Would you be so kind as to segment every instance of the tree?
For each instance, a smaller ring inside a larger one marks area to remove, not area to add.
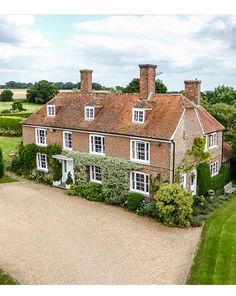
[[[193,199],[191,193],[185,191],[180,185],[175,183],[173,184],[164,183],[160,185],[159,190],[155,193],[154,198],[156,201],[156,207],[158,215],[164,224],[171,226],[175,226],[184,227],[190,226]]]
[[[24,111],[27,109],[24,109],[22,103],[21,102],[17,102],[17,101],[13,103],[12,106],[12,110]]]
[[[138,78],[134,78],[124,89],[123,87],[123,92],[126,93],[135,93],[139,92],[139,83],[140,79]],[[158,78],[155,82],[155,92],[158,93],[166,93],[168,89],[167,88],[163,82],[159,79]]]
[[[0,148],[0,179],[3,177],[4,173],[4,164],[3,155],[1,147]]]
[[[13,92],[11,90],[7,89],[5,91],[4,89],[0,95],[0,101],[4,101],[5,102],[9,101],[13,101]]]
[[[213,105],[208,107],[207,109],[219,122],[225,126],[226,130],[226,131],[233,132],[235,129],[236,131],[236,108],[233,106],[229,105],[225,103],[217,103]]]
[[[236,103],[236,91],[234,88],[222,85],[217,87],[212,91],[206,91],[202,93],[202,97],[203,101],[205,101],[210,104],[223,103],[225,103],[231,105]]]
[[[49,82],[45,80],[41,80],[33,85],[30,89],[27,90],[27,94],[26,96],[28,101],[34,103],[46,103],[54,97],[59,91],[59,87],[53,83]]]

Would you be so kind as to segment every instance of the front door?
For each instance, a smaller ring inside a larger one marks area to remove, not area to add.
[[[68,177],[68,175],[70,172],[73,180],[74,180],[73,162],[72,160],[62,160],[62,183],[65,183]]]
[[[193,195],[196,195],[197,187],[197,173],[196,169],[191,171],[190,184],[190,188]]]

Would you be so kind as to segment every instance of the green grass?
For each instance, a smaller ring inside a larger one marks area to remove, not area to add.
[[[8,176],[4,176],[3,178],[0,178],[0,184],[5,183],[17,182],[19,181],[13,178]]]
[[[22,140],[22,138],[20,137],[6,137],[0,136],[0,147],[2,148],[3,152],[3,157],[6,161],[9,160],[9,153],[14,152],[17,150],[17,146],[19,145]]]
[[[42,106],[41,104],[37,104],[29,103],[24,100],[16,100],[14,101],[18,101],[22,102],[23,108],[27,110],[25,111],[21,111],[24,112],[31,113],[35,112]],[[13,101],[11,102],[0,102],[0,113],[3,110],[7,109],[11,109],[11,108]]]
[[[0,269],[0,285],[17,285],[20,283],[14,279],[7,273]]]
[[[220,285],[224,284],[231,285],[236,284],[236,194],[230,200],[217,210],[206,220],[201,237],[201,242],[193,263],[190,274],[187,281],[187,284],[202,285]]]

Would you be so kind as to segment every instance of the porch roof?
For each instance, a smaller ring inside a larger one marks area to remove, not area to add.
[[[73,161],[73,159],[61,154],[57,155],[53,155],[52,157],[58,160],[64,160]]]

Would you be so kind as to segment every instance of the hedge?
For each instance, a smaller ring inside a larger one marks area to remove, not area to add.
[[[231,178],[230,177],[231,174],[230,167],[228,164],[222,164],[220,169],[219,174],[213,177],[212,178],[212,189],[216,190],[221,189],[228,183],[229,183]]]
[[[8,112],[10,113],[0,113],[0,116],[3,117],[3,116],[6,117],[6,116],[9,117],[16,117],[16,115],[19,119],[19,117],[24,118],[26,118],[33,114],[32,112],[22,112],[12,113]]]
[[[210,172],[209,164],[205,163],[201,164],[197,167],[197,181],[198,191],[198,195],[206,195],[208,190],[211,189],[212,189],[212,180]]]
[[[21,136],[22,134],[22,130],[21,126],[22,118],[20,117],[2,116],[0,118],[0,135],[7,136]]]

